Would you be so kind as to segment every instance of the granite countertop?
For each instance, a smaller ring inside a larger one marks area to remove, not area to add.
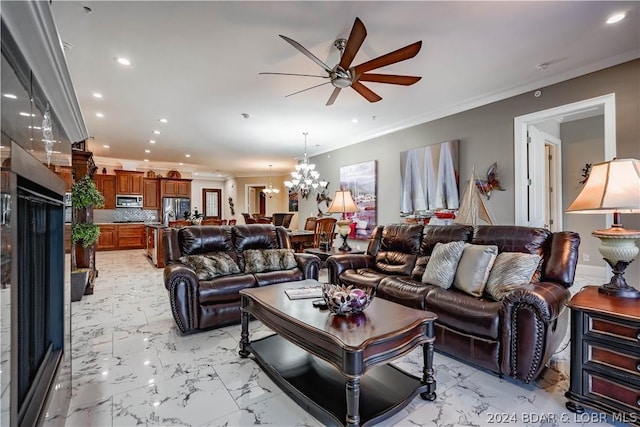
[[[155,222],[151,223],[152,222],[145,222],[142,221],[138,222],[100,222],[95,224],[100,225],[141,225],[159,228],[166,228],[163,224]]]

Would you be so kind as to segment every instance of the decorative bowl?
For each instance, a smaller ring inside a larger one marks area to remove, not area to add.
[[[347,286],[328,284],[323,284],[322,291],[323,297],[330,311],[335,314],[342,315],[358,314],[362,312],[370,303],[374,297],[375,293],[375,288],[362,289],[351,286]]]

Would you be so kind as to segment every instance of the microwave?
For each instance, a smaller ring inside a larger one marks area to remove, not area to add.
[[[116,207],[123,208],[143,208],[143,196],[139,195],[116,195]]]

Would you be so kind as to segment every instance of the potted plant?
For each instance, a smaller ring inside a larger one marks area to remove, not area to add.
[[[101,193],[97,189],[93,181],[89,175],[87,175],[72,184],[71,199],[73,211],[71,233],[71,242],[72,246],[71,255],[72,272],[71,273],[71,301],[79,301],[84,293],[87,281],[88,268],[81,269],[77,268],[76,249],[77,245],[87,248],[91,246],[97,242],[100,232],[99,226],[93,223],[89,214],[88,208],[95,207],[102,207],[104,204],[104,199]]]
[[[202,221],[203,215],[203,214],[198,212],[198,208],[196,206],[194,209],[194,213],[192,214],[190,219],[191,219],[192,224],[196,225],[200,225]]]

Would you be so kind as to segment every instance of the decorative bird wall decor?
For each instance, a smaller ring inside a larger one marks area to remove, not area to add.
[[[476,185],[481,192],[485,195],[488,201],[490,198],[491,192],[494,190],[505,191],[505,189],[501,187],[498,177],[497,172],[497,162],[494,162],[489,168],[487,172],[487,180],[476,179]]]

